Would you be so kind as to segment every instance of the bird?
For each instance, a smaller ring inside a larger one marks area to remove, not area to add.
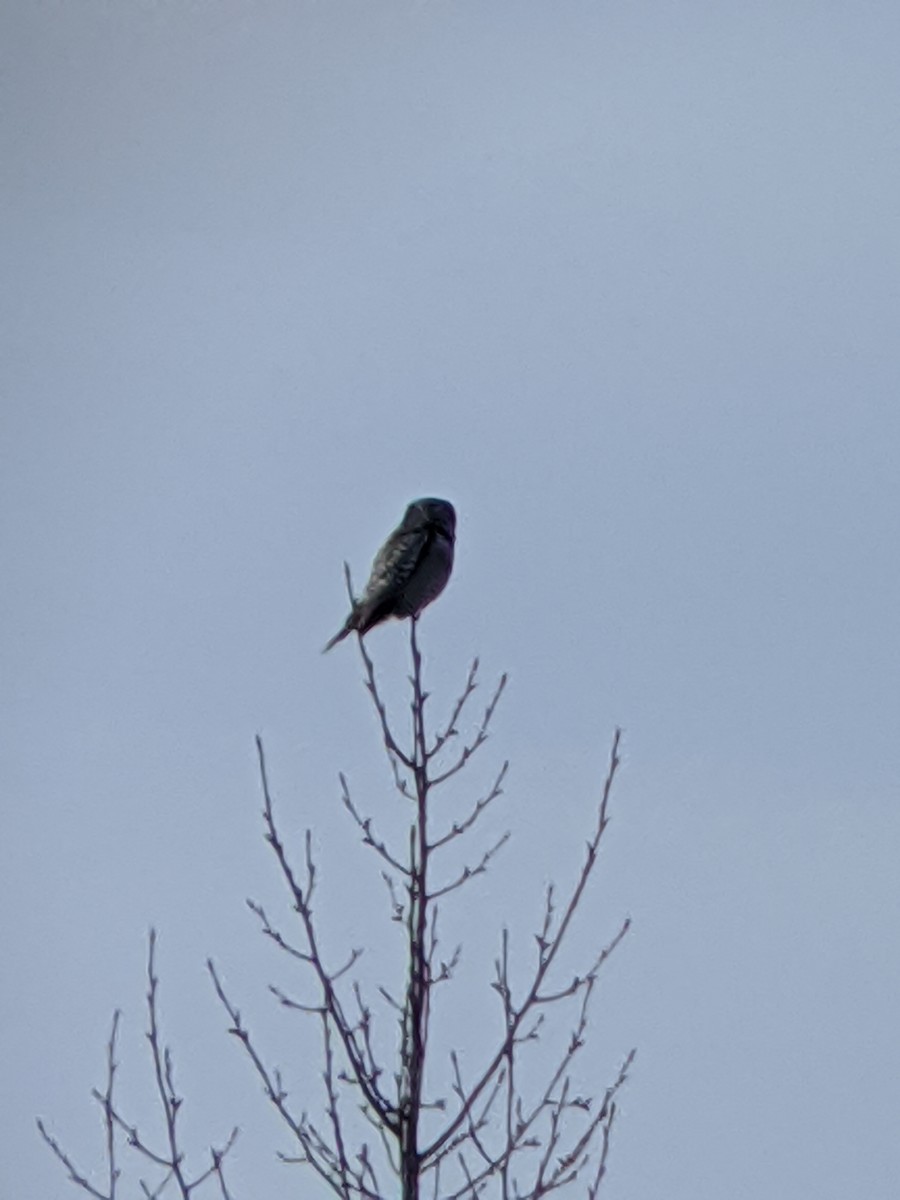
[[[417,500],[409,504],[401,521],[378,552],[373,562],[369,579],[361,597],[353,602],[351,611],[342,627],[323,649],[324,654],[354,630],[361,636],[391,616],[416,618],[445,588],[452,570],[455,543],[456,515],[453,505],[446,500],[428,497]]]

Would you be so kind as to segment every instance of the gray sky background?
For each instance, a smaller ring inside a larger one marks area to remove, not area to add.
[[[85,1168],[101,1163],[101,1138],[88,1090],[100,1082],[111,1010],[122,1006],[122,1101],[143,1122],[151,1087],[142,1036],[146,928],[158,925],[163,1012],[195,1146],[244,1127],[231,1178],[240,1199],[316,1194],[311,1180],[271,1160],[288,1147],[216,1005],[202,965],[212,953],[265,1048],[315,1093],[317,1068],[294,1024],[270,1007],[265,984],[293,980],[260,939],[243,898],[279,905],[282,892],[262,841],[252,736],[262,731],[287,833],[314,826],[323,876],[322,922],[333,946],[371,938],[381,894],[338,802],[337,770],[385,822],[397,816],[353,644],[318,653],[344,615],[343,558],[361,580],[379,543],[415,495],[447,495],[459,508],[458,562],[450,588],[421,623],[437,705],[450,702],[476,652],[486,680],[512,675],[492,739],[465,780],[471,794],[509,756],[508,792],[488,831],[515,831],[497,871],[462,894],[454,920],[473,936],[466,1004],[447,1005],[452,1039],[497,1015],[487,967],[505,920],[526,956],[546,879],[570,880],[588,834],[614,726],[625,727],[625,760],[598,886],[581,915],[577,944],[589,948],[630,912],[635,929],[608,969],[592,1029],[596,1078],[606,1079],[630,1045],[640,1050],[614,1139],[607,1200],[884,1200],[896,1196],[900,1085],[900,703],[900,398],[900,8],[894,3],[235,3],[44,2],[3,7],[2,590],[3,952],[0,1195],[11,1200],[61,1200],[75,1194],[33,1129],[41,1113]],[[369,639],[393,697],[406,670],[404,628],[392,625]]]

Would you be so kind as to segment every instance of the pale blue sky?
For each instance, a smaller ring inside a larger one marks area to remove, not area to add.
[[[122,1006],[123,1091],[140,1117],[148,1083],[142,1042],[145,929],[158,925],[165,1020],[200,1146],[242,1124],[233,1190],[243,1200],[315,1193],[271,1155],[287,1145],[225,1029],[202,967],[212,953],[273,1054],[297,1035],[268,1005],[264,984],[281,977],[242,902],[281,896],[261,838],[252,738],[262,731],[288,829],[316,828],[332,938],[363,936],[372,904],[335,782],[342,768],[375,812],[394,810],[352,644],[318,653],[344,615],[343,558],[359,578],[411,497],[446,494],[459,508],[457,567],[449,589],[421,623],[437,695],[448,701],[475,652],[488,680],[507,669],[512,679],[473,791],[505,756],[513,763],[499,827],[515,833],[496,874],[464,895],[458,919],[491,932],[507,919],[526,941],[544,880],[568,878],[580,855],[615,724],[625,726],[625,760],[599,887],[577,933],[586,947],[631,913],[635,929],[609,969],[593,1031],[601,1078],[633,1043],[640,1050],[614,1139],[607,1200],[888,1200],[896,1195],[900,1086],[900,565],[900,11],[895,4],[298,2],[41,2],[2,10],[2,557],[3,987],[0,1197],[57,1200],[76,1195],[33,1130],[41,1113],[86,1168],[102,1160],[88,1090],[100,1081],[110,1012]],[[373,633],[369,643],[390,679],[403,675],[401,627]]]

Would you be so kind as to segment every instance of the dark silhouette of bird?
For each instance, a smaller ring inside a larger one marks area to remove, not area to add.
[[[354,602],[350,613],[341,629],[324,647],[323,654],[354,630],[362,635],[389,617],[415,617],[442,592],[450,577],[454,554],[456,515],[452,504],[442,499],[422,498],[409,505],[401,522],[388,538],[374,559],[369,579],[362,596]]]

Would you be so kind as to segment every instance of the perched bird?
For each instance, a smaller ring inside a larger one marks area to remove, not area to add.
[[[448,581],[453,564],[456,517],[452,504],[443,499],[423,498],[410,504],[402,520],[375,557],[368,582],[362,596],[355,603],[341,630],[324,647],[323,654],[355,629],[361,635],[389,617],[415,617],[442,592]]]

